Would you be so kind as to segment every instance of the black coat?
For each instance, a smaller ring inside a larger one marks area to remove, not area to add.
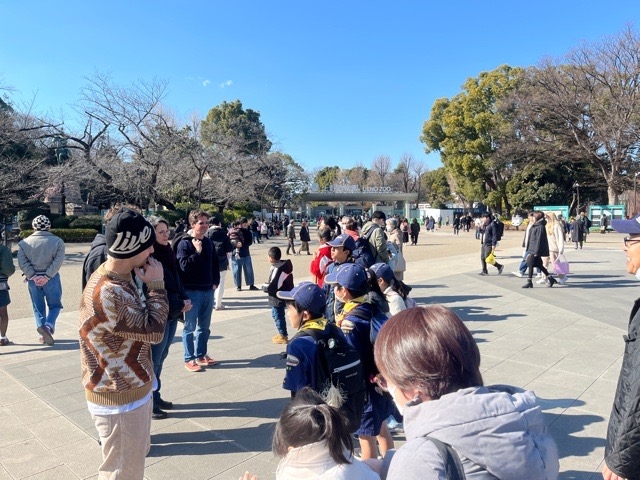
[[[640,316],[640,298],[635,303],[630,316],[628,334],[624,336],[625,344],[625,351],[614,400],[614,404],[609,422],[605,450],[605,460],[608,467],[621,478],[636,479],[640,478]]]
[[[529,235],[527,246],[525,247],[526,251],[531,253],[536,256],[545,257],[549,257],[549,248],[547,235],[545,227],[547,222],[543,218],[532,225]]]

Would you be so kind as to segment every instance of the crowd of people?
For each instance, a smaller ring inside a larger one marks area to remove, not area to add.
[[[82,379],[88,408],[98,432],[103,456],[98,478],[143,479],[144,459],[149,450],[151,421],[166,418],[174,404],[161,396],[162,367],[181,321],[184,364],[188,372],[200,372],[218,363],[209,353],[212,312],[223,309],[224,272],[231,270],[237,291],[243,288],[265,291],[277,332],[272,343],[286,345],[284,388],[291,392],[292,402],[282,411],[273,440],[273,451],[280,459],[277,480],[304,478],[374,479],[439,478],[450,469],[479,478],[556,479],[559,467],[557,450],[543,420],[535,394],[515,387],[485,385],[479,369],[480,352],[469,330],[452,310],[436,305],[418,307],[404,278],[406,266],[402,248],[408,243],[416,245],[420,224],[376,211],[368,218],[323,217],[317,227],[318,248],[312,254],[308,222],[283,218],[280,231],[287,240],[287,255],[311,254],[309,269],[314,281],[294,284],[293,264],[277,245],[268,248],[269,275],[260,288],[256,287],[249,246],[277,234],[275,229],[261,239],[264,222],[240,218],[227,227],[203,210],[190,211],[186,228],[173,231],[163,217],[144,217],[135,207],[113,208],[105,217],[105,233],[97,236],[84,263],[79,333]],[[34,234],[19,243],[18,262],[28,282],[37,328],[43,343],[53,346],[56,319],[62,307],[59,274],[65,243],[51,233],[48,217],[40,216],[33,220]],[[546,268],[562,255],[567,239],[566,223],[554,214],[532,211],[523,237],[523,262],[517,274],[528,278],[524,288],[531,288],[534,269],[541,272],[540,284],[567,281],[560,273],[557,281]],[[633,393],[621,377],[607,447],[606,479],[633,478],[613,472],[626,472],[631,461],[620,450],[631,441],[619,431],[636,413],[627,409]],[[504,228],[499,219],[488,214],[468,224],[457,219],[464,229],[475,223],[481,246],[482,275],[488,275],[487,264],[504,271],[494,254]],[[0,248],[0,341],[6,338],[6,304],[2,286],[13,272],[5,251]],[[625,239],[625,250],[634,249],[640,229],[635,220],[626,220],[618,228],[633,235]],[[408,441],[396,452],[388,424],[402,422]],[[622,370],[637,364],[636,350],[628,352]],[[588,228],[584,215],[578,217],[569,231]],[[634,312],[629,334],[635,335],[638,323]],[[427,219],[426,229],[443,222]],[[302,243],[296,253],[296,239]]]

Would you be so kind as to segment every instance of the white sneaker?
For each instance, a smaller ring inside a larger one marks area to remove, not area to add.
[[[558,278],[558,282],[560,285],[564,285],[568,282],[567,281],[566,277],[560,277],[562,278]]]
[[[547,283],[547,279],[545,278],[541,278],[535,282],[537,283],[535,284],[545,284]]]
[[[518,277],[522,278],[525,276],[519,271],[512,271],[514,272],[510,272],[514,275]]]

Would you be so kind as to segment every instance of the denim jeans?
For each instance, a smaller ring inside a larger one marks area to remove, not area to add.
[[[286,319],[285,314],[285,306],[284,302],[279,306],[272,306],[271,310],[273,319],[274,319],[277,331],[284,336],[288,336],[287,331]]]
[[[170,346],[175,336],[178,320],[175,319],[167,321],[163,338],[160,343],[151,346],[151,351],[154,367],[154,371],[157,381],[157,388],[153,393],[154,401],[157,401],[160,397],[161,380],[160,379],[163,363],[168,354]]]
[[[207,353],[207,346],[210,334],[210,327],[212,312],[214,305],[214,292],[212,288],[211,290],[187,290],[186,293],[192,303],[192,308],[185,313],[185,320],[182,334],[182,338],[184,349],[184,361],[187,362],[194,359],[204,357]]]
[[[32,280],[28,281],[28,288],[32,303],[33,310],[37,327],[42,327],[46,324],[50,327],[52,331],[55,331],[55,324],[60,312],[63,307],[61,301],[62,291],[60,276],[58,273],[43,286],[39,288]]]
[[[254,274],[252,265],[251,256],[232,258],[231,267],[232,265],[232,272],[234,280],[234,283],[237,288],[242,286],[242,272],[244,269],[245,281],[248,286],[254,285]]]

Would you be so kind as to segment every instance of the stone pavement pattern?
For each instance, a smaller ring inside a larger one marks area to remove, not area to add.
[[[522,280],[507,274],[519,264],[521,232],[509,232],[498,252],[506,273],[479,277],[479,249],[472,232],[454,238],[447,229],[431,234],[421,233],[419,246],[404,249],[410,261],[404,280],[415,288],[411,295],[422,303],[441,303],[454,309],[471,329],[481,349],[484,383],[507,383],[535,390],[541,400],[546,420],[561,454],[561,479],[598,479],[608,418],[623,351],[622,337],[636,292],[637,281],[625,272],[621,234],[591,235],[584,250],[566,252],[572,267],[570,286],[521,290]],[[285,366],[279,355],[283,348],[270,342],[275,330],[263,292],[235,291],[227,274],[226,310],[214,312],[210,351],[220,364],[199,374],[184,370],[179,330],[163,371],[163,397],[176,404],[166,420],[152,422],[152,447],[146,462],[146,479],[237,479],[246,469],[258,474],[260,479],[273,479],[278,461],[270,451],[270,439],[280,411],[288,401],[288,394],[281,386]],[[78,344],[76,339],[81,260],[89,246],[68,246],[68,260],[62,270],[66,309],[59,319],[54,348],[38,344],[26,288],[15,275],[12,279],[9,336],[13,344],[0,350],[0,479],[94,479],[101,457],[94,426],[87,410],[80,380]],[[252,248],[258,285],[266,276],[266,249],[272,245],[287,245],[282,238]],[[306,278],[309,257],[294,257],[296,283]],[[14,312],[28,312],[17,318]]]

